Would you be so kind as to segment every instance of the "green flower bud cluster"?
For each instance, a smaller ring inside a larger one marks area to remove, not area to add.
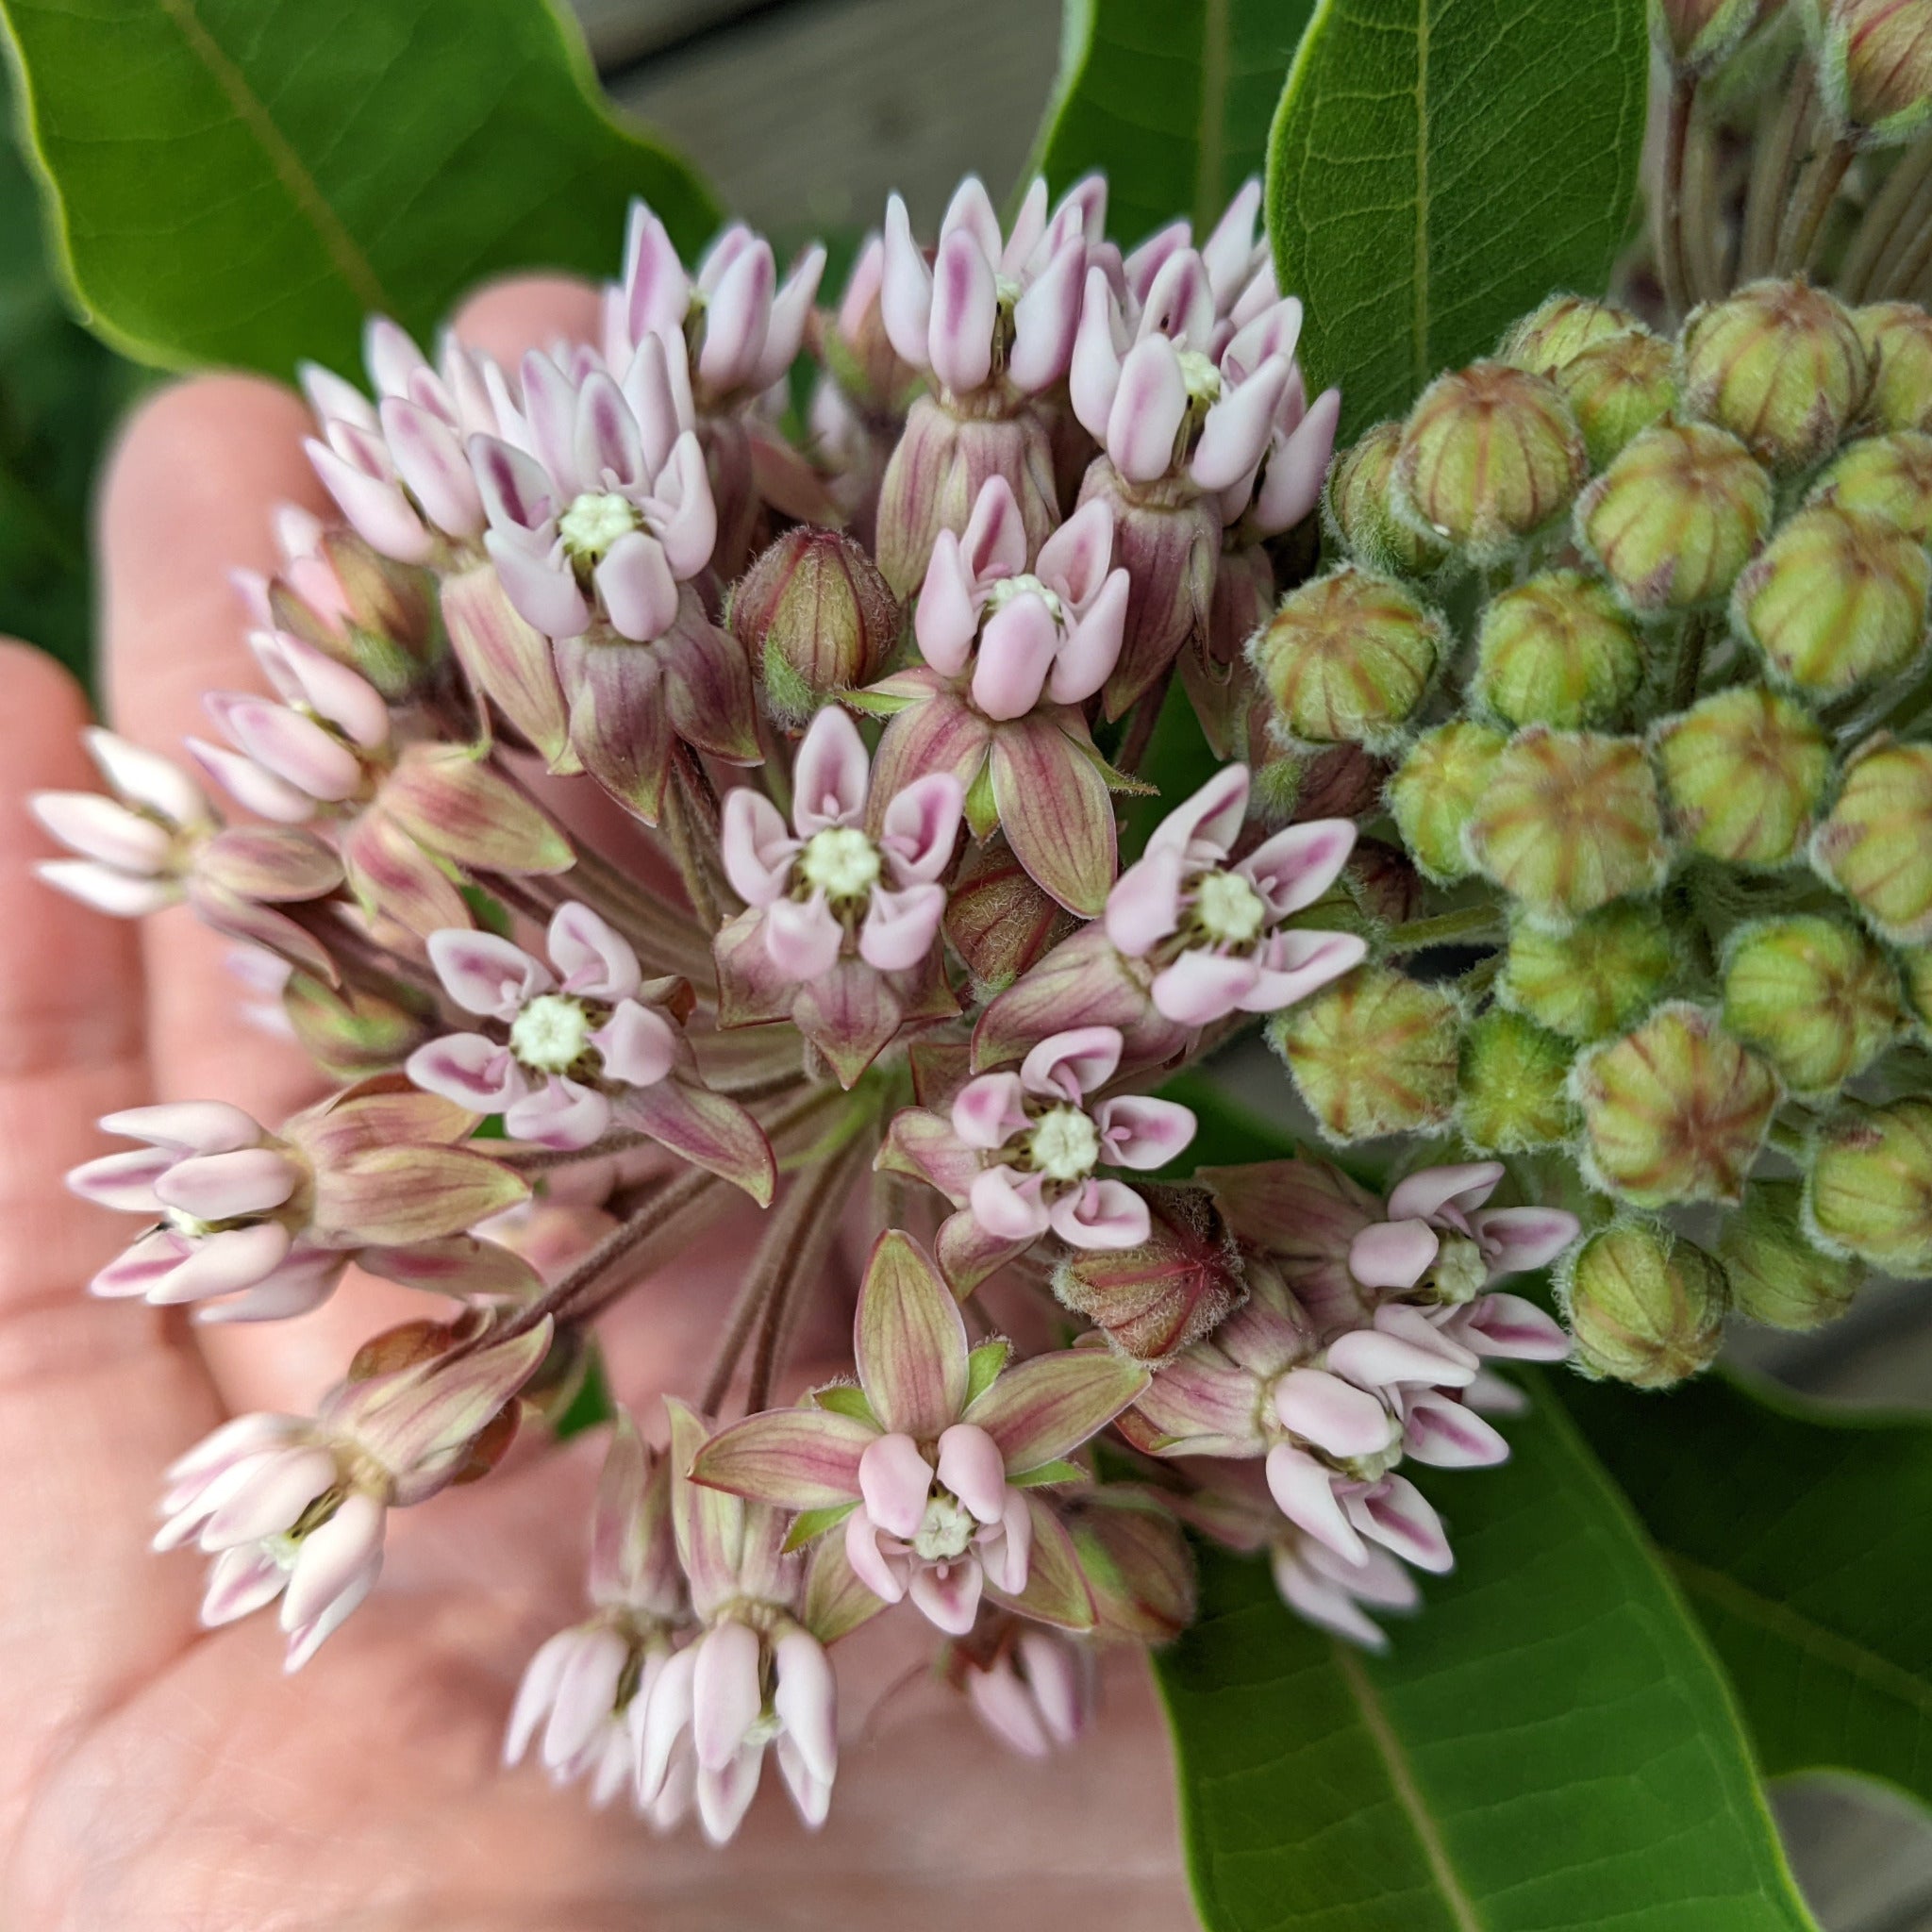
[[[1586,1372],[1662,1387],[1711,1360],[1727,1314],[1795,1329],[1841,1314],[1867,1273],[1932,1273],[1932,314],[1900,301],[1855,310],[1801,278],[1756,283],[1693,312],[1671,340],[1612,304],[1559,295],[1507,331],[1494,358],[1430,383],[1406,420],[1376,425],[1336,459],[1325,498],[1330,568],[1287,598],[1250,646],[1272,741],[1286,748],[1360,747],[1392,772],[1365,833],[1401,845],[1425,888],[1414,908],[1370,922],[1370,961],[1275,1020],[1271,1037],[1323,1132],[1339,1142],[1401,1133],[1514,1165],[1521,1185],[1577,1211],[1591,1230],[1560,1283]],[[1759,18],[1756,5],[1657,1],[1653,20],[1667,59],[1700,71]]]

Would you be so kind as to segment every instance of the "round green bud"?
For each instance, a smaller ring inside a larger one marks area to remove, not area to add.
[[[1449,993],[1382,966],[1364,964],[1274,1019],[1267,1031],[1271,1042],[1285,1060],[1303,1099],[1331,1141],[1349,1141],[1441,1126],[1450,1119],[1456,1102],[1460,1010]]]
[[[783,534],[758,557],[730,592],[727,625],[762,672],[770,710],[783,724],[802,726],[831,693],[869,683],[884,667],[899,638],[900,606],[862,546],[841,532],[800,525]]]
[[[1411,577],[1428,576],[1447,560],[1447,549],[1396,517],[1391,504],[1391,484],[1403,425],[1387,421],[1373,427],[1333,462],[1325,487],[1324,503],[1332,531],[1355,560],[1372,569]]]
[[[1592,1041],[1624,1030],[1644,1012],[1671,982],[1679,962],[1670,931],[1655,906],[1634,902],[1604,907],[1559,932],[1525,920],[1515,924],[1497,988],[1498,999],[1542,1026],[1575,1041]]]
[[[1772,1065],[1724,1031],[1714,1015],[1686,1002],[1668,1002],[1620,1041],[1595,1049],[1578,1062],[1573,1089],[1582,1110],[1590,1167],[1600,1185],[1636,1206],[1652,1208],[1700,1201],[1737,1202],[1781,1099],[1781,1087]]]
[[[1709,425],[1663,423],[1636,436],[1582,494],[1576,511],[1576,538],[1629,606],[1640,613],[1687,609],[1726,593],[1772,521],[1772,479],[1738,439]]]
[[[1707,1368],[1718,1354],[1730,1298],[1724,1269],[1712,1257],[1660,1224],[1631,1220],[1617,1223],[1591,1237],[1574,1255],[1559,1278],[1559,1298],[1574,1339],[1576,1366],[1592,1378],[1619,1380],[1644,1389],[1669,1388]]]
[[[1737,1311],[1754,1321],[1789,1331],[1807,1331],[1833,1321],[1847,1310],[1864,1278],[1865,1269],[1858,1260],[1824,1254],[1806,1235],[1802,1214],[1803,1185],[1798,1180],[1770,1179],[1751,1182],[1741,1208],[1724,1217],[1715,1248],[1724,1269]]]
[[[1932,745],[1898,743],[1880,740],[1857,755],[1847,769],[1837,802],[1812,839],[1811,856],[1818,872],[1858,905],[1880,936],[1901,945],[1917,946],[1932,942]]]
[[[1807,503],[1836,503],[1851,510],[1882,517],[1922,543],[1932,541],[1932,436],[1914,430],[1901,430],[1850,443],[1835,458],[1813,487]]]
[[[1388,802],[1407,851],[1421,871],[1440,884],[1468,876],[1470,868],[1463,842],[1464,830],[1485,791],[1496,758],[1507,741],[1504,734],[1487,725],[1466,720],[1453,722],[1423,734],[1410,748],[1389,786]]]
[[[1519,1012],[1496,1007],[1469,1025],[1462,1039],[1457,1121],[1471,1146],[1485,1153],[1511,1154],[1557,1144],[1568,1138],[1574,1121],[1567,1088],[1574,1050],[1572,1043],[1543,1029]]]
[[[1651,890],[1661,882],[1669,864],[1656,785],[1641,740],[1560,731],[1539,725],[1520,730],[1499,755],[1466,834],[1468,854],[1481,872],[1537,914],[1555,920],[1573,919],[1616,898]]]
[[[1806,1183],[1807,1226],[1828,1245],[1891,1274],[1913,1279],[1932,1270],[1932,1099],[1913,1095],[1878,1107],[1852,1104],[1827,1123],[1817,1137]]]
[[[1828,741],[1817,724],[1797,701],[1759,687],[1744,686],[1713,694],[1655,728],[1652,745],[1675,834],[1707,857],[1751,866],[1780,866],[1797,855],[1823,800],[1832,767]]]
[[[1486,605],[1479,623],[1477,661],[1468,689],[1478,705],[1515,726],[1541,723],[1567,729],[1607,723],[1623,708],[1641,683],[1644,666],[1641,641],[1612,593],[1597,580],[1573,569],[1542,574],[1498,594]]]
[[[1775,676],[1799,689],[1829,697],[1905,668],[1919,654],[1925,638],[1928,590],[1932,590],[1932,562],[1919,542],[1887,520],[1832,504],[1801,509],[1784,524],[1739,578],[1733,600],[1734,625],[1761,651]]]
[[[1785,472],[1802,471],[1828,452],[1861,408],[1870,380],[1865,353],[1850,315],[1835,297],[1801,279],[1753,282],[1726,299],[1695,309],[1681,330],[1681,395],[1688,410],[1737,435],[1761,461]]]
[[[1390,738],[1419,704],[1436,669],[1446,637],[1441,622],[1394,580],[1347,564],[1291,591],[1249,646],[1249,655],[1272,702],[1277,734],[1306,743],[1356,742],[1374,744]]]
[[[1857,926],[1819,915],[1793,915],[1751,923],[1737,929],[1726,942],[1724,958],[1723,1005],[1724,1024],[1736,1037],[1765,1054],[1791,1090],[1802,1094],[1830,1094],[1870,1064],[1893,1038],[1901,1018],[1897,975],[1889,960]]]
[[[1890,145],[1911,141],[1932,125],[1932,0],[1812,0],[1814,41],[1820,84],[1833,117],[1873,145]]]
[[[1871,378],[1864,413],[1867,420],[1886,431],[1932,429],[1932,314],[1913,303],[1895,301],[1866,306],[1852,312],[1854,325],[1866,353]]]
[[[1498,348],[1497,359],[1541,376],[1551,376],[1590,345],[1642,327],[1636,314],[1610,303],[1569,294],[1549,297],[1539,308],[1511,325]]]
[[[1659,421],[1674,406],[1677,396],[1674,351],[1669,342],[1646,330],[1635,329],[1592,342],[1554,372],[1551,377],[1564,395],[1580,428],[1592,468],[1606,467],[1637,434]]]
[[[1518,540],[1541,529],[1567,510],[1589,473],[1584,441],[1560,392],[1545,378],[1505,363],[1488,360],[1441,376],[1421,394],[1405,425],[1395,461],[1393,499],[1398,516],[1480,562],[1507,555]]]

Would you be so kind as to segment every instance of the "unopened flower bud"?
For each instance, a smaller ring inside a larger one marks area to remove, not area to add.
[[[1191,1623],[1197,1607],[1193,1564],[1176,1521],[1148,1496],[1114,1484],[1088,1490],[1070,1509],[1068,1526],[1093,1600],[1100,1630],[1148,1643],[1168,1643]]]
[[[1884,519],[1831,504],[1801,509],[1787,521],[1739,578],[1734,598],[1735,623],[1763,654],[1780,681],[1829,697],[1907,667],[1924,646],[1932,565],[1918,541]]]
[[[1725,1271],[1736,1310],[1751,1320],[1790,1331],[1809,1331],[1845,1313],[1864,1279],[1865,1269],[1856,1258],[1828,1256],[1807,1237],[1802,1223],[1802,1184],[1794,1179],[1754,1180],[1741,1208],[1724,1218],[1715,1251]]]
[[[1271,1022],[1268,1038],[1288,1065],[1299,1091],[1329,1138],[1344,1142],[1441,1125],[1452,1114],[1456,1097],[1460,1011],[1448,992],[1385,967],[1365,964]]]
[[[1902,981],[1907,1001],[1922,1036],[1932,1037],[1932,950],[1907,953],[1901,963]]]
[[[1726,593],[1770,524],[1773,505],[1771,479],[1738,439],[1707,425],[1666,423],[1638,434],[1577,502],[1576,536],[1630,607],[1641,614],[1690,608]]]
[[[1481,872],[1537,914],[1558,920],[1574,918],[1621,896],[1649,891],[1660,882],[1669,862],[1655,783],[1640,740],[1554,730],[1539,725],[1520,731],[1497,758],[1481,801],[1467,829],[1468,850]]]
[[[1821,89],[1835,118],[1872,145],[1891,145],[1912,141],[1932,123],[1932,5],[1926,0],[1813,0],[1814,40]]]
[[[1544,378],[1507,363],[1489,361],[1441,376],[1420,397],[1405,425],[1394,466],[1394,504],[1420,528],[1480,561],[1500,557],[1521,539],[1543,527],[1567,509],[1589,473],[1584,441],[1559,391]]]
[[[1657,727],[1652,743],[1674,832],[1696,850],[1712,858],[1757,867],[1782,865],[1800,849],[1822,802],[1831,765],[1828,741],[1811,716],[1795,700],[1756,686],[1741,686],[1714,694]]]
[[[1441,659],[1445,637],[1442,625],[1400,584],[1347,564],[1291,592],[1250,645],[1250,656],[1273,703],[1275,724],[1285,736],[1307,742],[1375,742],[1390,736],[1418,706]]]
[[[1885,518],[1922,543],[1932,541],[1932,435],[1903,428],[1887,435],[1864,439],[1847,445],[1823,473],[1807,502],[1834,503],[1849,509]]]
[[[1681,1001],[1658,1007],[1640,1026],[1618,1041],[1595,1049],[1577,1064],[1573,1089],[1582,1109],[1592,1179],[1637,1207],[1655,1208],[1701,1200],[1738,1201],[1783,1093],[1770,1063],[1728,1035],[1710,1012]]]
[[[1669,1388],[1706,1369],[1716,1358],[1729,1298],[1724,1269],[1712,1257],[1661,1224],[1634,1220],[1615,1224],[1591,1237],[1577,1252],[1560,1282],[1559,1293],[1575,1343],[1574,1360],[1586,1374],[1648,1389]]]
[[[1835,297],[1801,279],[1758,281],[1693,312],[1681,332],[1683,399],[1687,409],[1736,434],[1762,462],[1786,472],[1805,469],[1831,448],[1863,404],[1868,383],[1866,356],[1850,315]]]
[[[1403,427],[1398,422],[1386,422],[1374,426],[1334,462],[1324,499],[1334,534],[1356,560],[1372,569],[1412,577],[1427,576],[1441,567],[1449,555],[1441,543],[1415,530],[1394,514],[1391,497],[1391,479]]]
[[[1574,1047],[1519,1013],[1497,1007],[1471,1024],[1462,1041],[1457,1121],[1471,1145],[1485,1153],[1509,1154],[1557,1144],[1567,1138],[1573,1118],[1567,1089]]]
[[[356,1079],[400,1065],[432,1030],[435,1011],[425,997],[397,983],[387,995],[346,984],[336,990],[306,974],[295,974],[283,991],[283,1008],[298,1041],[324,1072],[336,1078]]]
[[[1879,741],[1855,758],[1846,772],[1838,800],[1812,840],[1812,859],[1820,873],[1857,904],[1882,937],[1905,946],[1932,942],[1932,745]]]
[[[1511,725],[1543,724],[1570,729],[1610,722],[1634,694],[1643,676],[1642,646],[1610,591],[1578,571],[1560,570],[1544,573],[1491,599],[1479,624],[1477,661],[1471,684],[1471,697]]]
[[[1551,376],[1589,346],[1641,327],[1636,315],[1613,304],[1571,294],[1557,294],[1510,326],[1498,348],[1498,359],[1539,375]]]
[[[1487,789],[1491,771],[1507,740],[1502,732],[1474,721],[1458,720],[1426,732],[1412,746],[1389,785],[1388,802],[1410,856],[1429,878],[1447,884],[1469,874],[1471,869],[1464,842],[1464,832]]]
[[[1638,902],[1607,906],[1558,932],[1524,919],[1514,926],[1497,991],[1503,1002],[1543,1026],[1571,1040],[1590,1041],[1619,1032],[1639,1017],[1669,984],[1678,962],[1670,932],[1655,907]]]
[[[1739,46],[1763,14],[1763,0],[1650,0],[1652,36],[1673,65],[1687,73],[1706,74],[1723,64]]]
[[[1887,431],[1932,429],[1932,314],[1912,302],[1894,301],[1870,305],[1853,311],[1853,322],[1867,357],[1871,381],[1864,410],[1865,420]]]
[[[787,725],[801,727],[827,696],[870,683],[883,669],[898,639],[900,608],[865,550],[841,532],[804,525],[790,529],[758,558],[731,593],[727,623],[762,674],[771,713]]]
[[[1893,1275],[1912,1279],[1932,1269],[1932,1100],[1911,1095],[1879,1108],[1855,1104],[1828,1122],[1819,1136],[1807,1181],[1807,1225],[1830,1246]]]
[[[1724,1024],[1733,1035],[1764,1054],[1794,1092],[1830,1094],[1870,1064],[1893,1038],[1901,1016],[1897,975],[1887,958],[1854,924],[1817,915],[1794,915],[1747,924],[1732,934],[1724,953],[1723,993]]]
[[[1589,343],[1550,376],[1566,399],[1583,435],[1592,468],[1607,466],[1639,433],[1657,423],[1677,401],[1674,351],[1669,342],[1645,329],[1633,329]]]

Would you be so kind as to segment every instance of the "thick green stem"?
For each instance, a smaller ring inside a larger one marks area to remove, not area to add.
[[[1759,143],[1748,187],[1737,279],[1744,282],[1772,273],[1780,224],[1789,200],[1790,177],[1804,140],[1815,99],[1814,71],[1808,56],[1801,55],[1790,76],[1777,115]]]
[[[1500,936],[1505,924],[1502,908],[1491,901],[1393,925],[1384,936],[1384,949],[1391,955],[1412,953],[1430,946],[1448,943],[1462,943]]]
[[[1850,141],[1840,138],[1809,165],[1784,227],[1776,255],[1779,272],[1790,273],[1807,268],[1814,258],[1833,202],[1857,152]]]
[[[1846,301],[1862,302],[1874,289],[1884,289],[1887,269],[1896,261],[1899,248],[1919,233],[1932,209],[1932,138],[1924,139],[1904,154],[1871,204],[1852,240],[1837,282]]]
[[[1691,111],[1696,92],[1695,75],[1680,73],[1673,82],[1667,104],[1661,179],[1653,210],[1654,251],[1664,295],[1668,320],[1674,325],[1690,307],[1683,234],[1685,165]]]

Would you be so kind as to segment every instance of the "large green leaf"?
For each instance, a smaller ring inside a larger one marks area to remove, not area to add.
[[[1562,1413],[1540,1391],[1533,1413],[1508,1424],[1516,1454],[1506,1467],[1431,1481],[1431,1495],[1451,1518],[1458,1572],[1427,1587],[1424,1613],[1394,1628],[1391,1655],[1370,1659],[1290,1619],[1260,1565],[1210,1553],[1204,1558],[1202,1620],[1158,1665],[1179,1753],[1183,1815],[1203,1919],[1213,1932],[1781,1932],[1810,1926],[1783,1862],[1724,1679],[1624,1503]]]
[[[528,266],[613,273],[629,195],[647,196],[682,245],[700,242],[715,220],[711,200],[686,166],[663,148],[620,128],[598,104],[582,43],[547,0],[0,0],[25,84],[30,131],[55,197],[58,232],[75,290],[93,327],[118,349],[163,366],[230,362],[286,375],[299,356],[352,365],[363,314],[379,309],[422,333],[478,277]]]
[[[1301,355],[1313,389],[1342,384],[1345,431],[1406,409],[1415,391],[1437,372],[1489,352],[1507,325],[1556,288],[1598,292],[1630,217],[1644,123],[1649,50],[1643,0],[1322,0],[1291,71],[1268,143],[1268,214],[1279,278],[1308,305]]]
[[[1204,234],[1236,188],[1263,166],[1270,120],[1313,0],[1065,0],[1061,68],[1037,149],[1036,166],[1058,191],[1090,169],[1104,169],[1109,176],[1109,228],[1131,242],[1178,215],[1191,216]]]
[[[1855,1417],[1707,1378],[1659,1400],[1605,1385],[1567,1382],[1562,1398],[1640,1513],[1727,1667],[1767,1772],[1841,1767],[1886,1781],[1932,1802],[1932,1426],[1923,1418]]]

